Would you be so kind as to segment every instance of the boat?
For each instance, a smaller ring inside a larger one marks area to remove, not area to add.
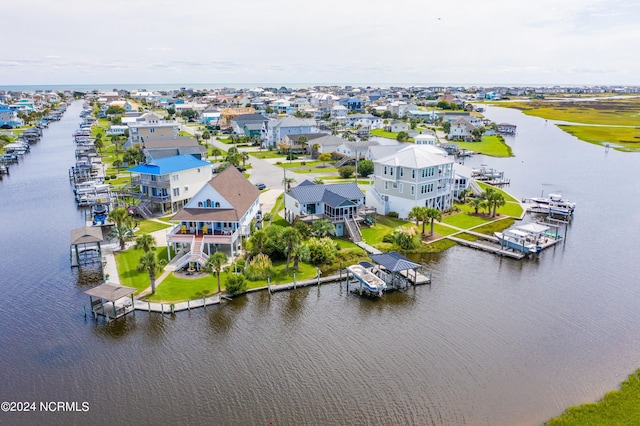
[[[549,194],[549,197],[532,197],[523,199],[523,203],[528,204],[527,210],[532,212],[552,214],[564,216],[572,216],[576,207],[576,203],[563,199],[562,195],[558,194]]]
[[[359,264],[355,264],[347,267],[347,271],[351,272],[356,280],[362,286],[369,292],[372,294],[376,294],[381,296],[387,287],[385,281],[376,275],[371,271],[363,266]]]
[[[494,232],[494,234],[498,239],[501,245],[501,246],[509,248],[515,251],[519,251],[525,254],[538,254],[543,248],[538,244],[534,235],[528,232],[516,229],[510,229],[503,232]]]
[[[99,224],[100,225],[104,225],[106,221],[108,212],[108,205],[103,203],[99,203],[92,206],[91,210],[92,214],[92,223],[94,226]]]

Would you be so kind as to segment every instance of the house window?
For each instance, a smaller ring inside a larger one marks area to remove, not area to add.
[[[216,202],[215,205],[216,208],[219,208],[220,206],[220,202]]]
[[[179,188],[173,188],[173,196],[177,196],[176,197],[180,195]]]
[[[415,179],[415,174],[416,170],[414,169],[412,169],[412,179]]]
[[[383,174],[386,175],[387,175],[387,166],[384,166],[383,170]]]
[[[155,129],[153,128],[151,128],[149,129],[150,133],[154,133],[155,131]]]
[[[188,192],[189,188],[190,187],[186,186],[185,185],[184,190],[185,193]]]
[[[198,202],[198,207],[203,207],[203,202]]]
[[[390,167],[390,176],[394,176],[393,175],[394,168],[392,167]]]
[[[398,183],[397,182],[393,182],[392,184],[392,188],[395,189],[399,188],[398,187]]]
[[[387,190],[388,190],[388,181],[385,181],[384,189]]]
[[[212,207],[212,203],[210,199],[207,199],[206,202],[206,207]]]
[[[415,193],[415,186],[413,185],[411,185],[411,187],[410,191],[411,195],[414,195]]]
[[[200,173],[201,171],[201,169],[199,168],[197,168],[197,173]]]
[[[402,167],[400,167],[399,172],[399,176],[402,177],[404,176],[404,168]]]
[[[179,174],[173,174],[171,177],[172,180],[174,181],[178,181],[179,179]]]

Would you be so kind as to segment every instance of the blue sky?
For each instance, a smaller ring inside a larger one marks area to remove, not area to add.
[[[20,0],[3,4],[3,29],[5,46],[0,53],[0,85],[49,84],[298,83],[508,84],[639,84],[640,58],[635,53],[640,37],[640,2],[620,0],[540,0],[532,1],[486,0],[482,1],[460,0],[439,1],[427,0],[327,0],[316,2],[293,0],[177,1],[163,0]]]

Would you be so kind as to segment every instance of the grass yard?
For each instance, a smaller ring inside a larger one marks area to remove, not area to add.
[[[397,219],[390,218],[386,216],[378,216],[376,223],[373,227],[363,228],[361,230],[363,240],[368,244],[374,246],[381,243],[385,235],[392,232],[396,228],[402,226],[415,226],[415,223]]]
[[[636,370],[620,385],[620,389],[608,392],[602,399],[595,403],[588,403],[577,406],[570,407],[561,415],[544,423],[549,426],[563,426],[612,425],[629,425],[636,424],[640,418],[640,405],[638,402],[640,399],[640,370]]]
[[[515,223],[515,219],[508,217],[489,223],[470,229],[474,232],[480,233],[488,235],[493,235],[493,233],[501,231],[510,227]]]
[[[458,144],[460,149],[466,149],[477,153],[481,153],[484,155],[496,157],[512,157],[513,155],[511,147],[506,144],[501,136],[497,135],[493,135],[491,136],[483,136],[481,142],[460,142],[456,141],[455,143]]]
[[[271,151],[267,150],[263,150],[261,151],[257,151],[249,152],[249,154],[257,158],[264,159],[275,158],[279,158],[283,160],[284,161],[286,160],[286,156],[285,154],[281,154],[276,150]]]
[[[138,223],[138,229],[136,230],[136,234],[146,234],[160,230],[169,228],[173,226],[172,224],[163,224],[156,221],[150,220],[143,220]]]
[[[492,188],[503,195],[505,199],[505,201],[519,202],[518,200],[503,190],[494,186],[481,182],[477,182],[480,187],[484,190],[488,188]]]
[[[171,273],[160,284],[156,286],[156,294],[147,296],[146,299],[153,302],[176,302],[202,298],[210,296],[217,292],[217,277],[210,274],[204,277],[191,279],[185,278],[180,278]],[[223,272],[221,274],[221,288],[224,288],[224,284],[227,274]]]
[[[481,225],[490,221],[492,219],[485,216],[472,214],[464,210],[463,212],[456,214],[444,216],[442,222],[446,224],[454,226],[458,228],[464,229],[468,229],[475,226]],[[464,207],[469,207],[465,205]]]
[[[640,128],[636,127],[589,126],[575,125],[558,125],[561,129],[583,141],[594,144],[603,146],[608,143],[613,148],[620,151],[635,152],[640,151]]]
[[[135,288],[138,290],[136,294],[150,286],[150,280],[147,272],[141,272],[136,269],[140,258],[144,253],[142,250],[137,250],[132,248],[122,252],[115,252],[114,254],[119,277],[121,285]],[[167,247],[159,247],[155,250],[159,259],[167,259]],[[161,272],[156,275],[159,276]]]

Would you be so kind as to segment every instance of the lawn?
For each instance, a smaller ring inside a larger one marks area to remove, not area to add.
[[[503,190],[494,186],[480,182],[477,182],[481,189],[485,190],[488,188],[492,188],[503,195],[505,199],[505,201],[519,202],[518,200]]]
[[[636,424],[640,418],[640,405],[638,402],[640,399],[640,370],[636,370],[620,385],[620,389],[608,392],[602,399],[595,403],[588,403],[578,406],[569,407],[563,414],[544,423],[549,426],[582,425],[629,425]]]
[[[481,215],[477,215],[464,211],[460,213],[444,216],[442,222],[446,224],[454,226],[458,228],[464,229],[468,229],[472,227],[484,224],[491,220],[491,218]]]
[[[156,294],[152,296],[148,296],[146,299],[153,302],[174,302],[198,299],[212,295],[217,292],[217,277],[210,274],[204,277],[191,279],[187,278],[180,278],[171,273],[156,287]],[[220,278],[221,278],[221,288],[223,288],[228,274],[222,271]]]
[[[374,246],[377,244],[381,243],[384,236],[392,232],[396,228],[402,226],[414,226],[414,223],[398,219],[390,218],[386,216],[378,216],[375,225],[371,227],[361,229],[363,240],[368,244]]]
[[[573,125],[557,125],[563,130],[579,139],[593,144],[600,145],[608,144],[613,148],[620,151],[635,152],[640,151],[640,128],[634,127],[591,126]]]
[[[501,135],[493,135],[491,136],[483,136],[481,142],[460,142],[456,141],[460,149],[464,149],[489,156],[498,157],[511,157],[513,154],[510,146],[505,143]]]
[[[371,135],[374,136],[382,137],[397,140],[397,135],[398,137],[399,132],[389,132],[382,129],[372,129],[370,132]],[[413,137],[408,139],[409,143],[414,141]]]
[[[280,158],[284,161],[286,159],[286,155],[284,154],[280,154],[279,151],[275,150],[270,151],[268,150],[260,150],[262,151],[257,151],[249,152],[249,154],[255,157],[262,159],[276,158]]]
[[[115,252],[114,254],[121,285],[135,288],[138,290],[136,294],[150,286],[150,280],[147,272],[141,272],[136,269],[140,258],[144,252],[141,250],[137,250],[132,248],[122,252]],[[156,250],[158,259],[167,259],[167,247],[158,247]],[[160,272],[156,275],[159,276]]]
[[[510,227],[515,223],[515,219],[511,218],[512,217],[508,217],[470,229],[474,232],[480,233],[488,235],[493,235],[493,233],[501,231]]]
[[[138,223],[138,228],[135,234],[146,234],[157,231],[163,229],[169,228],[173,226],[172,224],[163,224],[156,221],[150,220],[143,220]]]

